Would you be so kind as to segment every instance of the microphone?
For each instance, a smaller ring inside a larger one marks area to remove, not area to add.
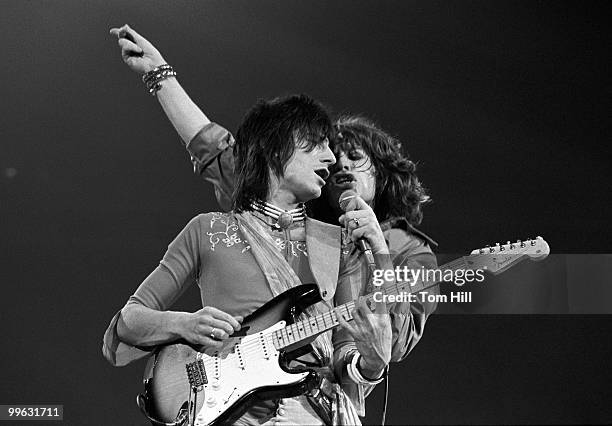
[[[355,198],[359,195],[354,191],[349,189],[345,191],[340,195],[338,203],[340,207],[344,212],[348,212],[358,210],[358,204]],[[370,270],[373,271],[376,267],[376,263],[369,243],[365,238],[361,238],[357,240],[357,245],[362,253],[364,254]]]

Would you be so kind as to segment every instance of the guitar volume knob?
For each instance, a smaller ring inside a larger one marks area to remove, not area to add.
[[[206,404],[208,407],[212,407],[216,405],[216,400],[213,396],[209,396],[206,400]]]

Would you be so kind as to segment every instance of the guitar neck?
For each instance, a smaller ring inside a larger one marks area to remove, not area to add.
[[[339,323],[337,315],[341,315],[345,320],[349,321],[353,320],[352,312],[355,307],[355,301],[351,301],[343,304],[330,311],[296,322],[272,333],[274,345],[277,350],[285,348],[337,327]],[[378,287],[377,291],[366,295],[368,301],[372,300],[375,293],[381,293],[387,295],[411,294],[420,292],[436,285],[443,279],[438,276],[434,276],[440,279],[427,280],[419,279],[411,282],[407,281],[395,282]],[[442,266],[438,270],[450,270],[455,271],[466,268],[466,257],[461,257]]]

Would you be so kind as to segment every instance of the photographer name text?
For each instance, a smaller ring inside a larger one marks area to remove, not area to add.
[[[397,294],[386,294],[381,291],[375,291],[372,295],[374,302],[393,303],[449,303],[470,303],[472,300],[472,291],[460,291],[452,292],[448,295],[444,294],[436,294],[424,291],[414,293],[404,292]]]

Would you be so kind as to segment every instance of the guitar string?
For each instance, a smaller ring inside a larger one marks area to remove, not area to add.
[[[264,345],[271,345],[274,349],[278,351],[291,345],[307,338],[330,330],[334,328],[338,325],[337,316],[340,310],[344,309],[348,316],[347,321],[353,320],[351,313],[356,301],[352,301],[335,308],[330,311],[298,322],[282,328],[261,335],[259,340],[254,338],[250,340],[242,346],[240,343],[235,346],[240,347],[240,354],[249,355],[262,352],[261,341],[263,339]],[[216,373],[211,377],[219,378],[221,368],[223,364],[219,363],[218,357],[204,355],[207,357],[202,360],[206,368]],[[440,268],[453,269],[465,265],[466,257],[462,257],[444,265]],[[281,335],[283,330],[287,333],[287,339],[292,341],[288,344],[283,343],[280,347],[276,348],[274,336]],[[323,322],[323,329],[313,333],[311,328],[310,335],[304,325],[314,320],[317,328],[319,327],[319,317]],[[406,282],[385,284],[381,287],[381,291],[385,292],[390,288],[395,287],[396,294],[400,292],[398,290],[402,285],[401,289],[405,288]],[[524,250],[517,250],[513,253],[509,252],[505,254],[510,255],[516,255],[528,253],[531,247],[536,245],[535,240],[529,240],[524,243],[530,243],[530,246],[520,247]],[[478,258],[489,255],[494,253],[479,253],[468,256],[471,258]],[[243,359],[233,359],[234,362],[238,361],[245,368]],[[287,328],[297,331],[295,334],[286,332]],[[328,326],[325,319],[328,316],[332,326]],[[300,337],[300,331],[307,337]],[[431,287],[436,283],[429,286],[424,286],[423,289]],[[366,298],[370,299],[374,296],[370,294]],[[265,352],[268,360],[271,356]],[[506,266],[513,265],[513,261]],[[504,254],[497,251],[497,254]],[[301,323],[302,327],[298,327]],[[412,289],[415,291],[419,289]]]
[[[282,328],[264,334],[264,338],[276,351],[318,334],[331,330],[339,325],[337,318],[337,311],[344,309],[347,313],[346,317],[349,322],[353,319],[351,312],[355,306],[355,301],[351,301],[347,303],[339,306],[328,312],[313,316]],[[241,354],[251,354],[262,352],[261,342],[259,339],[251,339],[247,342],[239,344]],[[406,288],[407,281],[398,283],[391,283],[381,286],[380,291],[388,294],[388,290],[400,292],[397,290]],[[454,269],[465,264],[463,259],[459,258],[443,266],[448,269]],[[314,321],[318,330],[314,332],[307,330],[306,323],[310,324]],[[275,336],[281,336],[281,345],[278,349],[275,345]],[[420,288],[413,289],[413,291],[421,290],[428,287],[424,286]],[[282,337],[282,331],[285,331],[287,338]],[[323,329],[319,329],[321,321],[323,324]],[[370,294],[367,296],[369,300],[374,295]],[[429,287],[434,286],[435,283],[428,286]],[[426,284],[422,282],[419,284]],[[328,323],[332,324],[330,327]]]
[[[353,320],[351,312],[355,305],[355,301],[350,301],[333,309],[328,312],[307,318],[279,329],[268,332],[263,335],[264,340],[278,351],[308,338],[331,330],[339,325],[337,318],[337,311],[343,309],[348,313],[348,321]],[[515,255],[524,254],[530,250],[530,246],[526,246],[512,252],[502,253],[500,251],[492,253],[480,253],[456,259],[444,265],[440,269],[450,269],[454,270],[462,266],[465,266],[466,258],[476,259],[493,254],[500,254]],[[251,355],[262,351],[260,339],[251,339],[243,344],[239,343],[234,346],[239,346],[239,351],[243,354],[247,354]],[[408,282],[406,282],[384,284],[379,291],[388,294],[388,289],[393,289],[397,292],[391,294],[399,294],[400,285],[402,290]],[[308,331],[304,324],[310,324],[313,319],[319,328],[319,322],[323,321],[323,330],[317,330],[316,332]],[[277,340],[273,337],[280,335],[283,341],[282,346],[277,348],[274,342]],[[438,284],[436,283],[426,286],[424,286],[420,289],[412,289],[412,291],[422,290]],[[282,337],[283,330],[287,333],[287,338]],[[366,298],[370,299],[374,296],[371,292]],[[526,240],[525,244],[530,243],[535,240]],[[326,319],[333,325],[327,326]],[[419,284],[425,284],[423,281]],[[211,359],[215,358],[214,354]],[[289,340],[288,344],[285,340]],[[300,336],[301,333],[304,337]]]
[[[335,328],[339,323],[337,319],[337,311],[343,308],[348,314],[348,321],[353,320],[349,310],[353,310],[355,302],[351,301],[328,312],[312,317],[303,320],[287,326],[282,329],[275,330],[264,334],[264,339],[277,350],[287,347],[300,341]],[[251,354],[262,351],[260,340],[252,339],[244,344],[240,344],[240,351],[244,354]],[[442,266],[446,269],[455,269],[465,264],[465,257],[461,257]],[[395,288],[396,291],[405,288],[406,282],[391,283],[381,287],[381,291],[385,293],[390,289]],[[315,322],[317,330],[313,332],[310,326],[310,333],[305,325],[310,323]],[[276,341],[275,336],[279,337],[283,341],[278,349],[274,343]],[[491,254],[491,253],[474,254],[470,257],[480,257]],[[436,284],[425,287],[412,289],[413,292],[427,288]],[[517,253],[507,253],[511,255],[522,254],[520,249]],[[282,335],[283,329],[286,333],[287,337],[283,339]],[[321,331],[319,322],[323,321],[323,328]],[[331,327],[327,325],[326,320],[332,323]],[[371,299],[372,294],[365,296]]]
[[[354,308],[354,300],[348,303],[340,306],[331,311],[300,321],[285,327],[282,329],[269,332],[264,335],[264,340],[278,350],[296,343],[300,341],[335,328],[339,323],[337,319],[338,311],[343,308],[347,313],[347,320],[352,320],[351,310]],[[240,351],[245,354],[251,354],[262,351],[260,340],[254,339],[241,345]],[[391,283],[382,287],[380,290],[386,293],[389,289],[395,289],[397,294],[399,289],[404,289],[406,284],[404,281],[400,283]],[[447,269],[455,269],[465,264],[465,258],[460,258],[443,266]],[[420,288],[412,289],[414,291],[421,290],[436,284]],[[313,332],[312,323],[314,323],[317,331]],[[274,341],[279,341],[279,348],[276,347]],[[321,331],[319,323],[323,321],[323,328]],[[282,332],[285,331],[287,337],[283,338]],[[311,325],[309,332],[306,324]],[[327,326],[327,321],[331,322],[331,326]],[[471,256],[483,256],[481,254]],[[372,297],[371,293],[368,298]],[[278,340],[273,337],[279,338]]]

